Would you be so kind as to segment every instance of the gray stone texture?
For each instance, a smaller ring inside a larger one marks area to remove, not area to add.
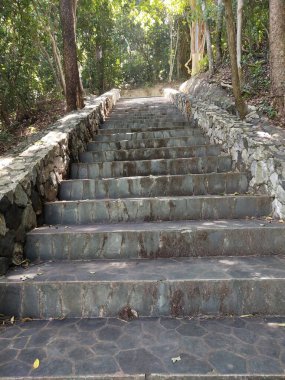
[[[95,136],[99,126],[120,96],[118,90],[113,90],[97,98],[90,98],[86,103],[86,107],[81,111],[69,114],[50,127],[45,135],[21,153],[16,153],[8,157],[3,157],[1,161],[0,200],[0,258],[5,257],[17,264],[23,260],[23,256],[19,253],[24,251],[18,246],[23,246],[25,239],[25,233],[35,227],[42,213],[44,201],[56,201],[60,181],[68,176],[70,162],[78,161],[79,154],[87,147],[87,143]],[[7,260],[1,260],[0,275],[7,267]]]
[[[61,379],[140,380],[175,380],[235,380],[239,379],[254,380],[269,380],[284,379],[285,361],[284,337],[285,332],[284,327],[278,327],[278,323],[283,323],[285,318],[223,318],[217,319],[209,318],[185,319],[171,318],[143,318],[129,322],[111,318],[101,319],[72,319],[59,321],[55,320],[47,321],[18,322],[14,326],[3,328],[0,332],[0,379],[32,379],[36,380],[45,379],[57,380]],[[41,362],[37,369],[31,368],[36,358]],[[181,358],[173,363],[172,358]],[[252,339],[248,340],[249,335]]]
[[[194,78],[182,85],[179,92],[175,90],[165,90],[165,97],[170,100],[197,126],[199,126],[210,140],[210,144],[221,144],[226,152],[231,155],[234,169],[245,170],[249,172],[251,176],[251,180],[249,184],[249,190],[254,193],[268,194],[274,197],[272,204],[274,217],[285,218],[285,191],[282,184],[285,178],[285,155],[284,151],[285,137],[285,132],[281,128],[270,125],[267,121],[262,119],[255,111],[250,112],[245,121],[241,121],[238,117],[233,114],[234,110],[234,105],[232,99],[225,95],[224,91],[218,90],[216,85],[211,85],[205,81],[198,78]]]

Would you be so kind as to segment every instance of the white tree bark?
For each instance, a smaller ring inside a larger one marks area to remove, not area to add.
[[[243,18],[243,14],[244,0],[238,0],[237,5],[237,60],[238,72],[241,86],[243,81],[241,60],[242,54],[242,30]]]
[[[209,63],[209,71],[210,75],[213,75],[214,71],[214,63],[212,47],[211,41],[211,37],[209,27],[208,17],[207,13],[206,4],[205,0],[202,0],[202,8],[205,25],[205,32],[206,42],[207,52]]]

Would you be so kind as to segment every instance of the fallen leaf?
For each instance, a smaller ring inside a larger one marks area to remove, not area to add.
[[[272,323],[268,323],[269,326],[276,327],[285,327],[285,322],[281,323],[277,323],[276,322]]]
[[[39,367],[40,363],[39,359],[36,359],[33,364],[33,368],[36,369]]]
[[[247,314],[245,315],[241,315],[240,318],[254,317],[253,316],[252,314]]]
[[[29,322],[33,320],[32,318],[26,317],[27,318],[23,318],[22,317],[21,322],[25,322],[23,323],[28,322]]]
[[[174,357],[171,359],[173,363],[175,363],[179,361],[181,361],[181,357],[179,355],[178,357]]]

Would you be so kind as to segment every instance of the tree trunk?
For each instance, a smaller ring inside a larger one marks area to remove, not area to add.
[[[191,54],[192,68],[191,75],[193,76],[199,73],[200,67],[200,60],[203,58],[205,45],[205,26],[203,21],[199,20],[194,20],[191,24]],[[198,6],[196,0],[190,0],[190,4],[192,12],[195,14],[196,11]]]
[[[285,117],[285,0],[270,0],[270,65],[271,87],[271,94],[273,99],[273,103],[277,110],[280,116]]]
[[[226,23],[227,27],[227,32],[228,46],[231,64],[232,81],[233,91],[235,99],[236,108],[241,119],[245,118],[247,112],[247,108],[241,94],[240,84],[237,63],[236,42],[236,38],[234,18],[232,6],[232,0],[224,0],[225,8]]]
[[[52,50],[54,59],[56,66],[57,73],[59,78],[62,90],[65,96],[66,96],[66,85],[65,81],[64,72],[62,65],[62,62],[59,49],[58,48],[55,38],[53,34],[49,29],[48,31],[52,46]]]
[[[52,57],[51,58],[48,52],[45,48],[40,39],[37,39],[36,43],[43,55],[49,64],[51,69],[53,73],[54,78],[56,82],[58,90],[61,91],[62,89],[62,87],[60,79],[57,71],[55,67],[54,68],[54,63]]]
[[[218,0],[218,10],[217,25],[216,44],[216,66],[218,66],[221,64],[222,60],[223,53],[222,48],[222,39],[223,25],[224,11],[224,7],[223,0]]]
[[[65,77],[66,87],[66,95],[67,111],[75,110],[78,108],[84,108],[83,95],[80,86],[80,82],[77,58],[76,40],[75,29],[75,17],[74,0],[60,0],[60,13],[62,26],[63,44],[64,66]]]
[[[243,14],[244,0],[238,0],[237,7],[237,62],[239,77],[241,87],[243,82],[242,68],[241,64],[242,50],[242,30]]]
[[[210,33],[208,17],[205,0],[202,0],[202,8],[205,25],[205,34],[206,40],[207,52],[209,63],[209,71],[210,75],[213,75],[214,73],[214,63],[212,47],[211,42],[211,37]]]
[[[171,40],[171,45],[170,62],[169,79],[169,83],[172,82],[173,72],[174,70],[175,60],[177,52],[179,40],[179,36],[180,30],[179,25],[178,23],[177,29],[177,33],[175,45],[174,50],[173,52],[173,43]],[[173,33],[172,31],[171,35],[171,39],[174,40]]]

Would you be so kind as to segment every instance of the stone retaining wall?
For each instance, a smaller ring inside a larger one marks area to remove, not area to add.
[[[6,156],[0,160],[0,274],[3,274],[11,263],[18,264],[23,260],[23,250],[26,232],[43,223],[43,202],[56,200],[61,179],[68,178],[70,162],[77,162],[79,153],[85,150],[88,142],[95,136],[100,124],[120,97],[120,91],[115,89],[97,98],[91,98],[86,102],[86,106],[83,110],[71,113],[59,120],[49,128],[45,136],[18,155]]]
[[[190,95],[171,89],[164,89],[164,95],[170,100],[185,114],[194,122],[198,124],[202,129],[210,138],[211,143],[217,143],[223,145],[225,152],[229,153],[232,157],[234,170],[247,170],[251,174],[250,189],[250,193],[269,194],[273,196],[273,216],[279,218],[285,218],[285,192],[284,188],[285,180],[285,130],[262,122],[258,115],[254,111],[249,114],[246,121],[242,121],[232,114],[208,101],[193,97],[190,86],[188,89]]]

